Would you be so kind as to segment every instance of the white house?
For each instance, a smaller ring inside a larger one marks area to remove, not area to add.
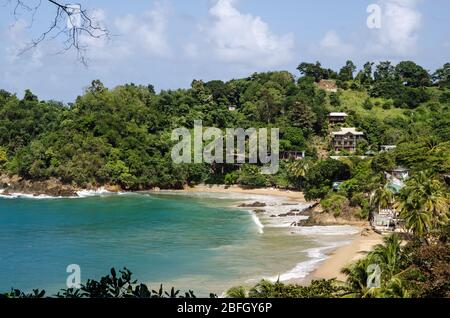
[[[364,133],[356,130],[356,128],[341,128],[341,130],[336,132],[332,132],[333,142],[332,140],[333,147],[335,151],[339,151],[346,150],[344,151],[354,152],[356,149],[358,141],[362,140],[364,137]]]

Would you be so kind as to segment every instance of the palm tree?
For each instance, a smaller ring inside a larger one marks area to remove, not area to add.
[[[288,165],[288,170],[294,177],[299,178],[303,178],[307,175],[306,174],[310,167],[310,164],[308,160],[302,159],[304,160],[297,160],[293,162]]]
[[[245,298],[247,297],[247,293],[246,289],[242,286],[237,286],[239,287],[233,287],[229,289],[226,293],[227,298]]]
[[[393,277],[388,281],[386,285],[383,289],[380,294],[381,297],[386,298],[409,298],[413,297],[407,285],[407,281],[399,277]]]
[[[384,238],[383,243],[378,245],[374,247],[373,251],[368,256],[370,260],[374,263],[378,264],[381,268],[383,275],[385,281],[389,280],[396,274],[400,271],[401,264],[404,260],[404,255],[401,249],[401,238],[396,234]]]
[[[347,276],[346,283],[346,288],[349,292],[344,297],[359,298],[370,298],[375,296],[377,292],[375,287],[369,288],[367,285],[367,281],[369,277],[369,273],[367,271],[371,263],[370,258],[366,257],[362,259],[357,261],[349,266],[342,269],[341,272]]]
[[[301,160],[297,160],[288,164],[287,169],[288,173],[293,177],[295,178],[298,183],[299,186],[301,187],[304,180],[308,171],[311,166],[311,164],[309,160],[303,159]]]
[[[423,202],[424,210],[429,212],[433,217],[432,223],[434,227],[440,225],[444,225],[448,223],[449,205],[449,196],[444,193],[443,188],[443,184],[439,180],[426,178],[426,176],[421,172],[420,177],[422,180],[422,188]]]
[[[400,212],[400,217],[405,221],[406,229],[410,230],[413,234],[423,238],[429,231],[431,227],[432,223],[432,215],[427,211],[423,209],[421,202],[421,198],[415,193],[408,194],[404,193],[401,197],[400,201],[397,203],[396,207]]]
[[[341,272],[347,275],[346,286],[349,292],[345,297],[373,298],[374,297],[412,297],[408,289],[408,282],[404,277],[405,273],[410,273],[410,267],[407,266],[406,257],[401,247],[401,241],[397,233],[385,238],[383,244],[378,245],[364,258],[343,269]],[[372,287],[368,286],[369,273],[368,272],[371,265],[378,265],[380,270],[379,277],[380,285]]]
[[[430,176],[424,172],[420,172],[408,180],[405,188],[400,193],[397,207],[400,211],[400,216],[405,220],[407,229],[412,231],[416,235],[424,237],[433,229],[448,223],[449,209],[449,195],[444,193],[442,182]]]
[[[385,187],[379,187],[379,188],[375,190],[370,199],[370,204],[373,209],[377,209],[378,212],[382,211],[381,210],[389,208],[393,203],[394,199],[394,193],[388,188],[384,186]]]

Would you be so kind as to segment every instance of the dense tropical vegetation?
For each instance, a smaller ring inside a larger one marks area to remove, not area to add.
[[[348,195],[365,192],[365,178],[371,178],[367,188],[379,184],[376,175],[388,167],[397,164],[408,166],[416,171],[430,169],[435,173],[447,173],[450,169],[449,157],[450,113],[449,63],[431,75],[421,67],[410,61],[400,63],[395,67],[389,62],[381,62],[374,68],[370,62],[354,77],[356,66],[349,60],[339,72],[322,68],[320,64],[302,63],[298,69],[303,76],[297,79],[289,72],[275,72],[254,74],[247,78],[228,81],[193,81],[190,89],[163,91],[156,95],[153,86],[123,85],[110,90],[97,80],[73,103],[67,105],[54,101],[41,101],[28,89],[22,99],[4,90],[0,90],[0,168],[3,173],[14,174],[30,180],[57,179],[80,187],[113,184],[129,190],[148,189],[153,187],[180,188],[187,184],[206,182],[289,188],[303,188],[310,199],[325,197],[333,181],[352,179]],[[203,119],[203,125],[222,128],[233,127],[278,127],[281,132],[280,151],[304,151],[313,162],[302,176],[288,174],[290,164],[285,164],[276,176],[255,176],[255,167],[222,164],[204,165],[174,165],[170,157],[172,129],[182,126],[192,129],[195,119]],[[345,111],[350,115],[347,125],[356,127],[366,133],[366,141],[360,143],[357,154],[363,154],[368,150],[377,151],[382,144],[397,144],[398,148],[394,153],[373,158],[370,166],[366,161],[345,163],[349,168],[338,167],[344,165],[325,159],[331,154],[327,114],[331,111]],[[335,79],[341,91],[329,94],[314,84],[322,79]],[[229,106],[235,107],[237,111],[230,111]]]
[[[55,179],[75,187],[90,187],[114,185],[126,190],[138,190],[156,188],[177,188],[200,183],[237,184],[248,187],[270,186],[304,191],[307,200],[321,200],[325,210],[337,216],[345,212],[367,220],[373,211],[394,207],[399,210],[407,235],[407,245],[401,245],[399,237],[393,236],[366,257],[345,270],[348,278],[345,284],[329,281],[315,282],[308,287],[291,286],[277,283],[262,282],[250,290],[236,288],[228,292],[230,296],[268,297],[339,296],[376,297],[418,297],[449,296],[449,255],[448,238],[450,151],[450,63],[431,73],[410,60],[394,65],[387,60],[376,64],[367,62],[359,72],[352,61],[348,61],[338,72],[322,67],[320,63],[301,63],[298,68],[301,76],[297,78],[286,71],[254,74],[246,78],[226,82],[194,80],[189,89],[168,90],[156,93],[152,85],[147,86],[128,84],[108,90],[98,79],[74,103],[66,104],[55,101],[42,101],[28,89],[22,98],[0,89],[0,175],[16,176],[32,181]],[[259,165],[207,164],[174,164],[170,157],[172,145],[171,131],[181,126],[193,129],[194,120],[202,120],[204,125],[223,129],[231,127],[275,127],[280,129],[280,151],[305,151],[307,157],[303,161],[284,160],[277,175],[261,175]],[[356,155],[370,155],[363,157],[341,152],[339,160],[329,159],[335,154],[329,143],[332,128],[328,122],[328,112],[346,112],[349,116],[344,124],[364,132],[366,139],[358,144]],[[387,186],[384,172],[396,166],[409,167],[411,177],[399,193],[392,192]],[[374,262],[382,267],[381,285],[375,289],[367,287],[367,265]],[[336,92],[328,92],[317,85],[323,80],[333,80],[340,89]],[[379,153],[380,145],[397,145],[393,151]],[[156,293],[131,288],[130,295],[142,292],[149,297]],[[84,290],[86,295],[107,296]],[[14,291],[9,296],[21,296]]]

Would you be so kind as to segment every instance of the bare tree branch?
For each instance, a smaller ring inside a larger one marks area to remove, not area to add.
[[[83,64],[87,66],[86,45],[83,45],[83,37],[98,39],[103,38],[110,39],[110,34],[107,28],[103,27],[100,22],[95,20],[82,5],[78,3],[70,4],[62,4],[61,2],[53,0],[47,0],[46,3],[55,7],[56,11],[54,17],[51,21],[50,26],[29,44],[20,54],[22,54],[38,46],[45,40],[54,40],[63,36],[63,49],[56,54],[60,54],[72,50],[76,51],[78,60]],[[42,4],[42,0],[38,0],[34,6],[32,0],[15,0],[13,15],[17,19],[21,10],[31,14],[31,20],[30,27],[33,25],[36,14]],[[11,4],[12,0],[7,1]]]

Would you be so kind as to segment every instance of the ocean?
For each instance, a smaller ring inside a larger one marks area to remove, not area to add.
[[[59,289],[66,288],[67,266],[71,264],[80,265],[82,282],[90,278],[97,279],[109,273],[111,267],[118,269],[126,267],[132,271],[135,278],[156,290],[161,283],[167,288],[174,287],[183,291],[193,290],[197,296],[206,296],[213,292],[221,296],[228,288],[238,285],[252,285],[264,278],[285,281],[304,278],[325,259],[330,251],[349,242],[357,230],[349,226],[294,228],[289,225],[299,217],[273,217],[293,209],[306,208],[300,204],[287,206],[285,198],[242,194],[190,193],[183,194],[167,192],[156,193],[111,194],[103,192],[82,192],[80,198],[37,198],[17,195],[10,197],[0,195],[0,292],[7,292],[13,287],[28,291],[37,288],[46,290],[48,295],[56,293]],[[265,213],[255,214],[251,210],[236,207],[240,201],[258,201],[266,203]]]

